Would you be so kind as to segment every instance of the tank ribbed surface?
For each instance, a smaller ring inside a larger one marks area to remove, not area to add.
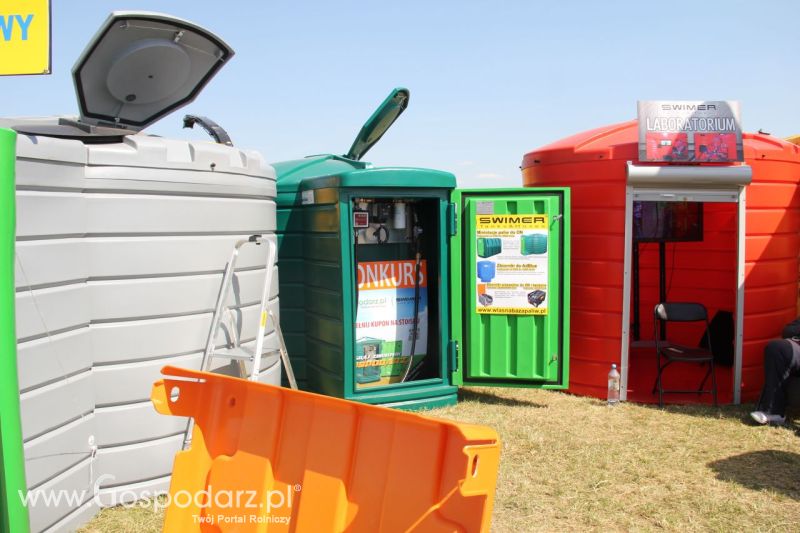
[[[86,491],[81,505],[37,506],[31,509],[32,531],[77,527],[97,511],[92,489],[97,483],[101,505],[112,505],[167,489],[174,455],[181,445],[187,420],[157,415],[149,400],[150,389],[165,364],[198,369],[225,265],[236,240],[258,233],[275,240],[275,173],[258,154],[206,142],[187,142],[135,134],[116,144],[85,145],[77,141],[20,135],[17,150],[17,330],[22,418],[29,489]],[[254,343],[258,324],[258,305],[265,272],[262,248],[244,247],[229,302],[235,309],[235,325],[244,344]],[[273,356],[262,359],[263,381],[280,383],[280,362]],[[277,270],[271,287],[270,308],[278,315]],[[278,346],[273,329],[268,329],[265,346]],[[98,447],[95,458],[91,453],[91,442]],[[227,341],[220,333],[218,343]]]

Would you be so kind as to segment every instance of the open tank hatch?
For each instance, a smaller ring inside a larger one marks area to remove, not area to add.
[[[125,136],[138,132],[173,111],[193,101],[209,81],[234,54],[233,49],[213,33],[188,21],[172,16],[149,12],[120,11],[112,13],[91,40],[73,67],[72,74],[80,111],[78,119],[60,118],[52,123],[32,123],[15,125],[14,130],[24,134],[78,139],[87,143],[118,142]]]

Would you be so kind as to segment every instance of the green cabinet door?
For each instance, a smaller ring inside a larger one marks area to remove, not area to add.
[[[522,189],[455,190],[452,197],[451,243],[451,279],[453,342],[452,350],[454,384],[554,388],[568,387],[569,295],[569,190],[564,188]],[[491,255],[486,252],[490,241],[493,245]]]

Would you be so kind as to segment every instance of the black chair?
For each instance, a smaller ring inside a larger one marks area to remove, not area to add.
[[[670,322],[704,322],[707,346],[712,347],[708,317],[706,309],[702,304],[685,302],[663,302],[656,305],[654,309],[654,332],[657,356],[658,373],[653,390],[654,394],[658,389],[659,399],[659,406],[663,406],[663,393],[694,393],[698,394],[709,393],[713,394],[713,404],[717,406],[717,385],[714,367],[714,355],[711,349],[691,347],[672,343],[661,336],[661,326]],[[673,363],[682,362],[700,364],[707,364],[709,368],[697,390],[667,390],[663,387],[662,376],[665,369]],[[710,390],[704,390],[704,387],[710,375],[712,386]]]

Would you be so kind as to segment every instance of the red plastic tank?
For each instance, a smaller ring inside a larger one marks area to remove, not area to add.
[[[611,363],[620,363],[623,302],[627,162],[638,163],[638,124],[635,120],[587,131],[561,140],[526,154],[521,165],[524,186],[570,186],[572,191],[572,272],[570,392],[605,398],[606,380]],[[752,168],[752,183],[746,187],[744,319],[742,356],[741,401],[752,401],[758,397],[762,383],[762,352],[767,340],[779,336],[783,325],[796,317],[797,309],[800,238],[800,147],[768,134],[743,134],[745,163]],[[666,261],[668,285],[667,300],[699,301],[705,304],[711,317],[719,310],[736,311],[736,203],[705,203],[703,210],[703,242],[667,243]],[[652,309],[658,298],[658,244],[640,244],[640,309],[641,339],[653,339]],[[634,385],[641,393],[628,398],[651,402],[650,391],[656,374],[654,361],[635,369],[636,353],[630,352],[629,393]],[[717,367],[721,403],[733,401],[733,368]],[[682,377],[688,382],[701,379],[704,369],[685,365]],[[702,334],[701,328],[694,338],[678,339],[695,344]],[[700,398],[690,394],[689,401]]]

